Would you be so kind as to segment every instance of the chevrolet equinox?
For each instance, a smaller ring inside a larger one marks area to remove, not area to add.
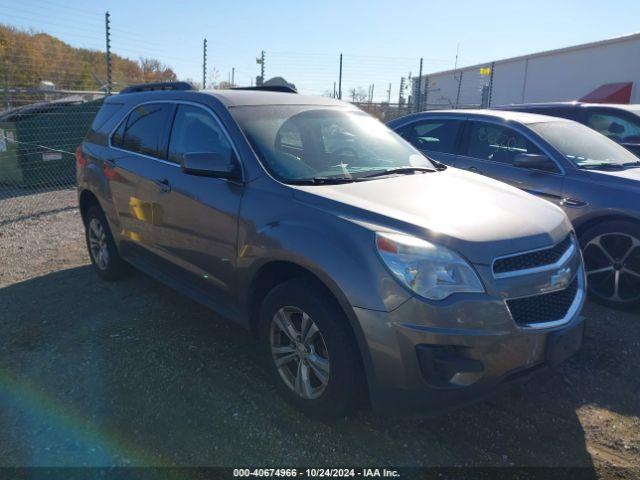
[[[256,89],[197,91],[183,83],[135,86],[107,98],[77,153],[79,200],[89,253],[97,274],[105,280],[119,279],[133,266],[257,333],[270,374],[283,396],[306,414],[320,419],[344,415],[365,400],[376,409],[430,412],[475,400],[501,384],[523,378],[565,359],[580,347],[584,330],[581,309],[585,296],[585,278],[580,250],[569,219],[558,207],[509,185],[432,161],[378,121],[349,104],[332,99]]]

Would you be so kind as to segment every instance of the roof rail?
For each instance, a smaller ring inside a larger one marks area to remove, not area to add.
[[[172,90],[177,91],[194,90],[194,87],[190,83],[179,81],[174,82],[157,82],[134,85],[125,88],[118,93],[123,94],[142,92],[161,90]]]
[[[272,85],[274,86],[262,85],[264,86],[242,87],[232,87],[231,90],[238,90],[269,91],[287,93],[293,93],[297,94],[298,93],[296,89],[292,87],[288,86],[284,86]]]

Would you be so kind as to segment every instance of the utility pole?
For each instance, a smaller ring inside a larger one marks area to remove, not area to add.
[[[207,61],[207,41],[206,37],[203,41],[203,73],[202,88],[206,90],[206,81]]]
[[[337,96],[336,86],[336,82],[334,80],[333,85],[333,98],[335,99]]]
[[[392,85],[393,84],[389,83],[389,87],[387,91],[387,102],[389,105],[391,98],[391,89]]]
[[[491,62],[491,69],[489,83],[489,89],[487,107],[490,108],[491,106],[494,77],[495,62]]]
[[[371,87],[370,99],[370,103],[373,103],[374,92],[375,84],[372,84]]]
[[[235,67],[232,67],[231,78],[231,85],[232,87],[235,86]]]
[[[110,28],[110,15],[108,11],[105,14],[105,23],[106,45],[106,77],[107,75],[106,84],[106,91],[107,95],[111,95],[112,91],[112,61],[111,57]]]
[[[429,83],[429,75],[425,76],[425,81],[424,85],[425,89],[424,93],[424,97],[422,101],[423,111],[427,111],[428,109],[428,103]]]
[[[414,111],[418,112],[421,111],[422,86],[422,80],[423,62],[423,58],[420,58],[419,68],[418,83],[417,82],[418,86],[416,93],[415,106],[416,110]]]
[[[460,99],[461,91],[461,85],[464,71],[460,71],[458,77],[458,83],[456,101],[455,108],[458,108]]]
[[[342,80],[343,60],[343,55],[341,52],[340,56],[339,65],[339,69],[338,90],[338,99],[342,99]]]
[[[403,102],[404,98],[403,97],[404,90],[405,78],[403,77],[401,77],[400,82],[399,92],[398,103],[399,107]]]
[[[458,83],[456,101],[455,108],[458,108],[460,96],[462,79],[463,75],[463,72],[460,72],[458,76]],[[457,72],[458,61],[459,55],[459,44],[458,42],[456,53],[454,68],[454,79],[455,77],[455,72]]]
[[[260,66],[261,65],[260,85],[260,86],[263,85],[264,81],[265,73],[265,52],[263,49],[261,52]]]

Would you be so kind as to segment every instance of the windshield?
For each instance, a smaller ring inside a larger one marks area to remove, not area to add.
[[[584,168],[606,164],[619,165],[636,163],[639,159],[633,154],[623,147],[592,129],[575,122],[558,122],[531,123],[529,127],[562,153],[568,159],[579,167]]]
[[[266,168],[277,178],[283,181],[307,181],[319,178],[339,178],[356,179],[377,172],[405,167],[434,168],[433,164],[419,152],[380,122],[361,111],[333,107],[315,106],[269,106],[234,107],[230,110],[247,137]]]

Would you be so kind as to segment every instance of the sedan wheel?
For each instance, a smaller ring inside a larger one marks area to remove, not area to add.
[[[270,330],[270,341],[272,357],[281,378],[288,387],[303,399],[315,399],[321,396],[327,388],[330,372],[330,364],[328,352],[324,339],[316,324],[309,315],[297,307],[287,306],[279,309],[272,318]]]
[[[599,234],[588,241],[584,247],[584,255],[586,271],[590,292],[598,298],[612,303],[631,304],[640,300],[640,240],[628,233],[616,232]]]
[[[109,256],[106,232],[98,218],[91,218],[88,228],[88,233],[89,249],[96,266],[102,270],[106,270],[109,262]]]

